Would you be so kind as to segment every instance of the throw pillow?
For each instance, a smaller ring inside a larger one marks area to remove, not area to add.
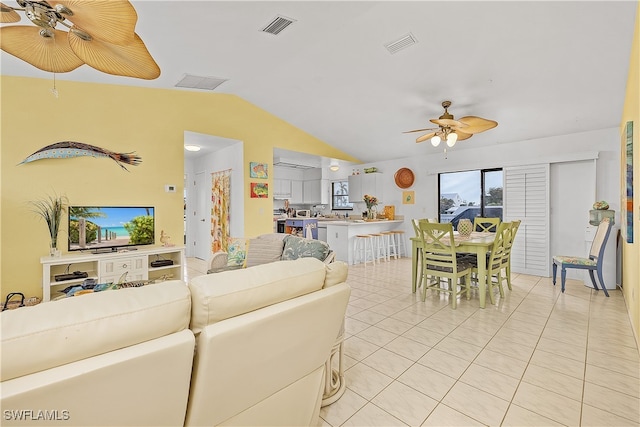
[[[227,257],[227,265],[232,267],[235,266],[241,266],[244,264],[246,256],[246,239],[242,238],[229,238],[228,244]]]
[[[284,244],[283,240],[273,239],[254,238],[249,240],[246,258],[246,267],[250,267],[267,263],[278,261],[281,259]]]
[[[292,260],[304,257],[313,257],[323,261],[325,260],[330,250],[329,245],[323,241],[312,239],[308,239],[292,235],[289,235],[284,238],[284,249],[282,255],[282,260]]]

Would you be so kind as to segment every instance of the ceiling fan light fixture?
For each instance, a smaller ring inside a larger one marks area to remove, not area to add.
[[[440,144],[441,140],[441,137],[438,135],[436,135],[431,138],[431,144],[435,147],[436,147]]]
[[[447,139],[447,144],[449,147],[453,147],[456,143],[458,138],[458,135],[454,132],[450,133],[449,134],[446,139]]]

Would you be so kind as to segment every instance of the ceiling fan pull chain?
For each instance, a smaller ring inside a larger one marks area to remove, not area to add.
[[[53,73],[53,88],[51,89],[51,93],[53,94],[56,99],[58,99],[59,95],[59,94],[56,87],[56,73]]]

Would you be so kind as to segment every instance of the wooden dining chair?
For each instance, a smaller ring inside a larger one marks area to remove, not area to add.
[[[501,221],[500,218],[492,218],[494,217],[489,218],[485,217],[474,217],[473,231],[484,232],[496,232],[497,228]]]
[[[505,243],[511,230],[511,222],[502,222],[497,228],[494,241],[490,253],[487,254],[486,261],[486,289],[489,293],[490,300],[491,304],[496,304],[495,297],[495,289],[497,288],[502,299],[504,297],[504,292],[502,284],[502,265],[505,253]],[[477,258],[473,259],[467,258],[472,263],[472,273],[477,279],[478,273],[478,269]]]
[[[515,220],[511,222],[511,226],[508,233],[505,237],[505,249],[503,257],[502,266],[504,273],[501,278],[502,280],[507,282],[507,286],[509,290],[512,290],[511,279],[511,252],[516,235],[522,220]]]
[[[421,221],[430,222],[429,218],[414,219],[416,218],[410,220],[413,227],[415,233],[415,237],[419,238],[421,233],[419,224]],[[422,274],[421,261],[422,263],[422,248],[418,246],[418,253],[416,262],[418,263],[417,267],[418,271]],[[417,288],[420,288],[422,285],[422,276],[419,276],[417,283]]]
[[[422,301],[426,300],[427,289],[432,289],[438,292],[450,293],[452,309],[456,309],[458,296],[466,292],[466,298],[470,299],[471,266],[467,261],[457,259],[452,223],[443,224],[420,221],[419,225],[422,248]],[[448,279],[447,287],[442,287],[442,278]]]
[[[604,252],[607,241],[612,225],[609,218],[603,218],[598,227],[587,258],[571,256],[559,256],[557,255],[553,257],[553,284],[556,285],[556,279],[557,267],[561,266],[561,290],[564,294],[565,288],[566,272],[566,268],[584,269],[588,270],[592,284],[597,291],[599,289],[594,276],[594,272],[597,272],[599,281],[606,296],[610,297],[605,286],[602,274]]]

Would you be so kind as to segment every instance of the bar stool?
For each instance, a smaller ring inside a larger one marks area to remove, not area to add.
[[[380,264],[380,259],[388,260],[387,257],[387,249],[385,245],[385,240],[386,240],[384,235],[380,233],[372,233],[369,235],[373,237],[374,249],[375,258]]]
[[[371,263],[375,265],[374,238],[370,235],[356,235],[354,239],[354,265],[359,261],[365,264],[365,268],[366,266],[369,255],[371,258]]]
[[[398,259],[398,252],[394,232],[390,231],[380,233],[386,236],[387,242],[386,240],[387,250],[386,248],[387,258],[389,261],[392,255],[395,259]]]
[[[404,256],[408,256],[408,254],[406,246],[405,236],[405,232],[400,230],[394,230],[396,231],[392,231],[395,242],[397,248],[398,256],[400,257]]]

